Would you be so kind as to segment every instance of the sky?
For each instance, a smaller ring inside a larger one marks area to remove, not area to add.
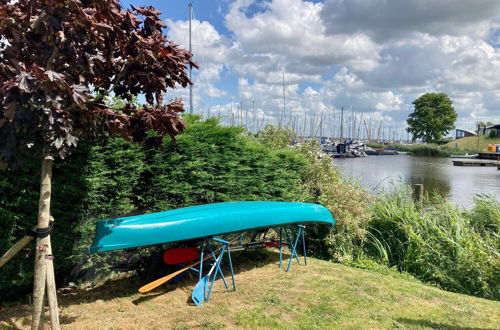
[[[422,94],[432,92],[443,92],[449,95],[458,114],[456,128],[473,129],[477,120],[500,123],[500,0],[334,0],[316,1],[294,0],[193,0],[192,42],[195,61],[200,65],[200,70],[193,71],[193,98],[194,112],[221,116],[226,123],[238,121],[239,107],[243,106],[243,121],[254,130],[266,123],[287,123],[306,133],[314,132],[322,117],[324,121],[322,129],[337,135],[341,107],[345,109],[344,125],[350,127],[352,135],[397,132],[402,138],[408,115],[413,111],[412,102]],[[162,17],[168,26],[167,37],[184,47],[188,47],[188,0],[122,0],[123,6],[138,6],[151,5],[163,12]],[[188,107],[190,90],[179,88],[166,94],[168,98],[182,97]]]

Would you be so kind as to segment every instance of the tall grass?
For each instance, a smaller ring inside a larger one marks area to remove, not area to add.
[[[427,201],[426,208],[422,209],[412,199],[410,187],[400,186],[392,192],[383,194],[371,207],[373,217],[367,228],[368,234],[364,249],[366,255],[390,267],[396,267],[401,271],[407,272],[424,281],[436,284],[444,289],[499,300],[500,294],[500,203],[491,196],[476,196],[475,205],[471,210],[462,209],[436,195]]]

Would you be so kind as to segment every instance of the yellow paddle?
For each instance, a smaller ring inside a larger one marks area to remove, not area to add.
[[[191,264],[175,272],[163,277],[158,279],[143,286],[137,290],[141,293],[145,293],[148,292],[161,285],[165,283],[176,276],[182,273],[199,264],[201,262],[199,261],[196,262]],[[209,255],[202,260],[205,261],[211,258],[213,256]],[[219,249],[220,251],[220,248],[213,252],[216,253]]]
[[[199,261],[196,262],[191,264],[175,272],[163,277],[158,279],[143,286],[137,290],[141,293],[145,293],[148,292],[161,285],[165,283],[176,276],[182,273],[199,264],[201,262]],[[205,261],[213,257],[209,254],[201,261]],[[212,252],[214,253],[214,254],[222,249],[222,247],[221,247]],[[229,243],[233,242],[239,238],[239,236],[236,237]]]

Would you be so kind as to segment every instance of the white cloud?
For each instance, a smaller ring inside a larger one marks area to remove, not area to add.
[[[226,24],[238,41],[238,46],[246,53],[259,54],[263,58],[276,67],[276,71],[285,71],[291,74],[304,75],[304,77],[315,76],[329,71],[329,67],[333,65],[344,65],[361,70],[369,70],[377,65],[378,57],[377,46],[368,38],[361,34],[353,36],[336,35],[332,36],[326,34],[324,25],[319,15],[324,4],[297,0],[275,0],[261,4],[264,10],[248,18],[244,10],[254,1],[237,1],[232,4],[229,12],[226,17]],[[297,63],[302,63],[306,66],[298,66]],[[305,68],[309,68],[307,72],[303,72]]]
[[[442,0],[438,1],[432,0],[339,0],[327,0],[320,15],[327,26],[327,31],[332,34],[350,34],[361,33],[366,34],[379,41],[383,41],[396,38],[408,38],[414,33],[424,33],[434,35],[453,35],[474,34],[478,36],[484,36],[488,31],[488,21],[498,15],[500,4],[499,0]]]
[[[195,76],[195,108],[209,108],[212,114],[218,113],[226,120],[237,118],[241,99],[245,118],[251,118],[253,127],[263,120],[276,123],[283,117],[283,72],[285,73],[286,117],[289,122],[302,120],[318,124],[321,113],[330,118],[329,126],[338,129],[340,108],[355,109],[358,121],[362,112],[366,122],[372,121],[372,129],[382,121],[387,129],[391,128],[403,129],[408,115],[412,110],[411,102],[425,92],[445,92],[450,96],[459,115],[457,126],[467,128],[475,119],[474,111],[478,108],[480,119],[500,122],[500,55],[498,46],[500,38],[500,16],[496,16],[500,7],[500,1],[485,0],[472,4],[472,0],[439,1],[423,0],[327,0],[325,4],[299,0],[274,0],[264,1],[241,0],[231,3],[224,23],[230,34],[223,35],[208,22],[193,20],[193,51],[201,69]],[[169,22],[169,37],[187,47],[187,21]],[[224,81],[227,76],[239,78],[236,94],[228,95]],[[220,105],[212,99],[223,96],[227,100]],[[188,91],[180,89],[173,94],[188,96]]]

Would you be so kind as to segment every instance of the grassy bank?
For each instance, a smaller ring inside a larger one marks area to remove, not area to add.
[[[111,275],[123,262],[128,265],[133,259],[136,267],[144,268],[154,264],[155,254],[166,246],[140,250],[124,262],[119,254],[110,253],[87,256],[87,249],[94,236],[95,221],[101,218],[111,218],[131,212],[144,213],[186,206],[233,200],[268,200],[313,202],[327,207],[335,216],[336,224],[331,230],[326,227],[309,228],[307,238],[308,254],[323,259],[366,268],[391,268],[411,274],[423,281],[452,291],[500,300],[499,274],[500,264],[500,203],[493,199],[478,200],[472,210],[464,210],[445,201],[429,201],[424,209],[414,203],[409,190],[375,197],[341,175],[328,156],[320,153],[319,145],[313,142],[294,148],[288,147],[293,132],[270,126],[255,135],[236,127],[222,127],[216,119],[202,120],[196,116],[186,118],[189,128],[179,136],[177,144],[166,143],[163,150],[151,150],[114,140],[106,146],[93,146],[78,159],[71,158],[75,163],[65,171],[73,176],[81,172],[70,169],[83,168],[79,182],[55,172],[55,178],[59,178],[54,195],[54,214],[67,227],[74,226],[74,231],[55,231],[66,241],[55,240],[59,266],[57,270],[60,287],[69,282],[98,281]],[[31,226],[32,213],[36,214],[36,198],[32,195],[22,195],[33,174],[4,176],[0,184],[0,214],[10,229],[3,232],[9,239],[0,239],[0,250],[6,249]],[[21,254],[0,272],[0,296],[22,299],[30,287],[33,261]],[[69,212],[62,212],[69,203],[75,208]]]
[[[367,231],[366,240],[362,247],[363,254],[358,256],[366,256],[382,264],[411,274],[425,282],[434,284],[447,290],[493,299],[500,301],[500,203],[492,196],[476,196],[472,209],[464,209],[437,196],[426,200],[424,209],[413,200],[410,187],[401,186],[392,191],[381,195],[371,207],[372,217],[365,227]]]
[[[445,145],[452,148],[458,147],[458,149],[465,150],[473,150],[478,151],[478,137],[466,137],[453,141],[449,142]],[[487,152],[487,148],[489,144],[500,144],[500,138],[496,138],[492,139],[486,136],[479,136],[479,152]]]
[[[136,277],[109,282],[90,290],[82,290],[60,296],[62,328],[81,329],[145,329],[244,328],[323,329],[368,328],[470,329],[474,328],[493,329],[500,325],[500,303],[448,292],[422,284],[415,280],[358,269],[310,258],[307,266],[294,266],[288,274],[277,268],[277,252],[268,252],[267,256],[258,262],[237,263],[237,292],[224,292],[222,283],[217,282],[211,300],[200,308],[189,306],[187,300],[195,283],[187,279],[176,286],[164,286],[147,295],[138,294],[135,289],[143,283]],[[29,328],[29,308],[23,304],[0,309],[0,329]]]

